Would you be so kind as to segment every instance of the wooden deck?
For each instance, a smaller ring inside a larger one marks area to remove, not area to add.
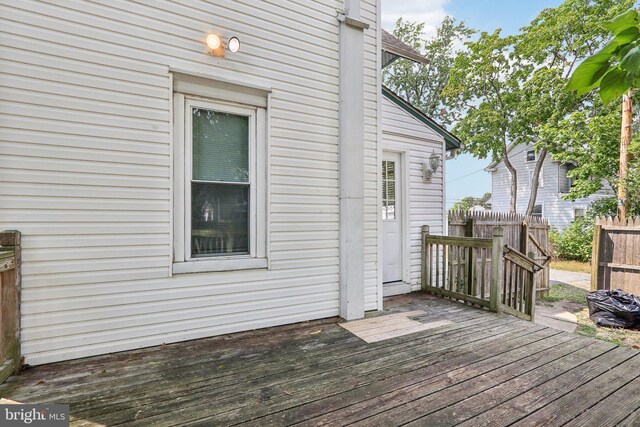
[[[30,369],[0,387],[0,396],[24,402],[71,403],[72,425],[249,425],[253,426],[318,425],[507,426],[569,425],[574,426],[640,425],[640,357],[637,351],[596,340],[550,329],[505,315],[499,315],[427,295],[391,298],[383,314],[423,310],[414,320],[423,323],[449,320],[426,330],[369,344],[331,321],[307,323],[42,366]]]

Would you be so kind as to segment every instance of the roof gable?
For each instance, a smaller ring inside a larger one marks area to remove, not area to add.
[[[446,149],[449,150],[460,148],[462,144],[460,140],[454,135],[448,131],[434,120],[415,107],[410,103],[385,86],[383,86],[382,89],[383,96],[392,102],[406,112],[444,138],[446,143]]]

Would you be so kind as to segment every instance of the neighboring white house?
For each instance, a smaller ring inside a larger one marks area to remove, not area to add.
[[[565,164],[552,160],[551,155],[547,155],[542,166],[536,203],[533,214],[547,218],[551,226],[562,230],[578,217],[584,215],[586,209],[593,201],[614,195],[613,191],[608,185],[604,185],[602,190],[589,197],[570,201],[563,198],[569,191],[572,185],[572,179],[566,175],[575,166],[569,163]],[[517,213],[525,213],[529,201],[532,175],[537,158],[535,150],[532,145],[510,145],[508,148],[509,158],[517,172],[518,185],[517,198]],[[509,172],[506,168],[503,161],[491,163],[485,170],[491,173],[492,181],[492,211],[509,211],[511,178]]]
[[[381,206],[400,217],[400,280],[414,289],[418,282],[419,227],[429,223],[436,233],[444,227],[444,161],[428,183],[420,180],[433,152],[444,158],[445,142],[456,147],[451,136],[390,93],[381,94],[381,40],[379,0],[155,2],[89,1],[46,2],[0,0],[4,7],[0,19],[0,228],[22,231],[21,348],[26,363],[33,365],[332,316],[354,319],[383,307],[383,269],[387,243]],[[397,186],[397,199],[387,198],[389,185]],[[389,174],[390,162],[397,162],[397,173]]]

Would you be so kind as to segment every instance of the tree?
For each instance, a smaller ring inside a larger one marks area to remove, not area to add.
[[[478,198],[472,196],[468,196],[462,199],[454,204],[451,210],[460,210],[467,211],[471,209],[476,206],[480,206],[487,209],[491,206],[487,203],[491,198],[491,193],[487,193],[482,196]]]
[[[506,155],[512,129],[513,117],[520,94],[517,68],[510,58],[510,51],[514,39],[510,37],[502,37],[499,29],[492,33],[482,32],[478,40],[466,43],[467,49],[456,57],[449,81],[443,92],[450,105],[454,105],[460,110],[466,110],[466,115],[454,126],[454,131],[465,143],[465,149],[481,159],[489,157],[496,161],[503,160],[511,176],[510,212],[516,212],[517,172]]]
[[[435,37],[431,38],[424,38],[424,24],[407,21],[400,18],[396,23],[394,35],[419,52],[428,59],[428,64],[417,64],[411,60],[399,59],[386,68],[383,73],[383,78],[386,85],[422,111],[442,124],[447,125],[460,118],[456,110],[443,103],[442,91],[447,83],[454,60],[456,47],[473,34],[474,31],[465,26],[463,22],[457,22],[447,15],[437,30]]]
[[[573,93],[566,93],[564,87],[576,64],[595,52],[601,44],[606,32],[600,24],[603,17],[612,17],[629,7],[631,0],[568,0],[556,8],[545,8],[528,26],[524,27],[516,38],[514,49],[515,60],[536,65],[531,69],[524,69],[522,88],[523,94],[515,120],[520,123],[519,130],[515,132],[514,141],[518,143],[533,142],[539,154],[532,178],[530,198],[526,213],[531,214],[536,202],[540,170],[549,151],[555,159],[557,153],[561,156],[566,153],[566,147],[557,143],[558,134],[564,130],[560,123],[571,113],[593,105],[592,98],[582,98]]]
[[[570,90],[574,90],[581,94],[587,93],[594,89],[598,90],[603,102],[607,104],[625,93],[631,88],[637,88],[640,83],[640,37],[639,16],[636,10],[631,9],[601,24],[606,29],[614,36],[608,43],[598,51],[593,53],[578,66],[572,75],[567,87]],[[625,2],[627,10],[633,6],[633,2]]]
[[[599,51],[583,61],[573,74],[567,88],[582,93],[586,93],[597,87],[602,101],[606,104],[624,94],[622,105],[621,133],[619,151],[618,214],[623,218],[627,215],[628,195],[626,185],[636,181],[629,173],[629,165],[630,161],[629,148],[631,143],[632,111],[632,89],[637,88],[640,83],[640,39],[639,16],[637,11],[631,9],[603,23],[603,27],[612,33],[613,39]]]
[[[532,22],[513,37],[500,37],[499,30],[492,34],[483,33],[478,41],[467,44],[469,51],[459,54],[445,93],[454,97],[468,108],[468,113],[454,129],[464,140],[468,150],[480,158],[491,157],[495,161],[503,160],[511,175],[511,212],[516,211],[517,175],[507,156],[507,144],[533,143],[538,153],[531,184],[532,189],[526,212],[530,216],[536,201],[540,170],[548,152],[554,156],[565,149],[556,142],[557,134],[563,131],[561,124],[572,112],[591,108],[593,100],[564,90],[574,66],[599,49],[606,31],[600,25],[601,19],[612,16],[629,7],[631,0],[568,0],[557,8],[544,9]]]

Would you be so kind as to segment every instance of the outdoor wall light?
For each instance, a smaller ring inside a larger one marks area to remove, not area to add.
[[[225,50],[225,45],[221,37],[216,34],[208,34],[206,38],[206,43],[209,49],[211,54],[218,57],[223,57]],[[240,51],[240,40],[234,36],[229,38],[227,42],[226,47],[230,52],[234,53]]]
[[[229,39],[227,45],[230,52],[234,53],[239,51],[240,49],[240,40],[236,37],[234,36]]]
[[[423,168],[423,182],[431,182],[434,173],[436,172],[440,165],[440,155],[434,151],[430,157],[429,156],[428,162],[425,162],[422,164]]]
[[[215,50],[221,47],[222,43],[220,38],[218,35],[214,34],[209,34],[206,38],[206,42],[207,46],[212,50]]]
[[[430,157],[429,160],[430,165],[433,172],[436,172],[440,165],[440,155],[436,153],[435,154],[435,150]]]

